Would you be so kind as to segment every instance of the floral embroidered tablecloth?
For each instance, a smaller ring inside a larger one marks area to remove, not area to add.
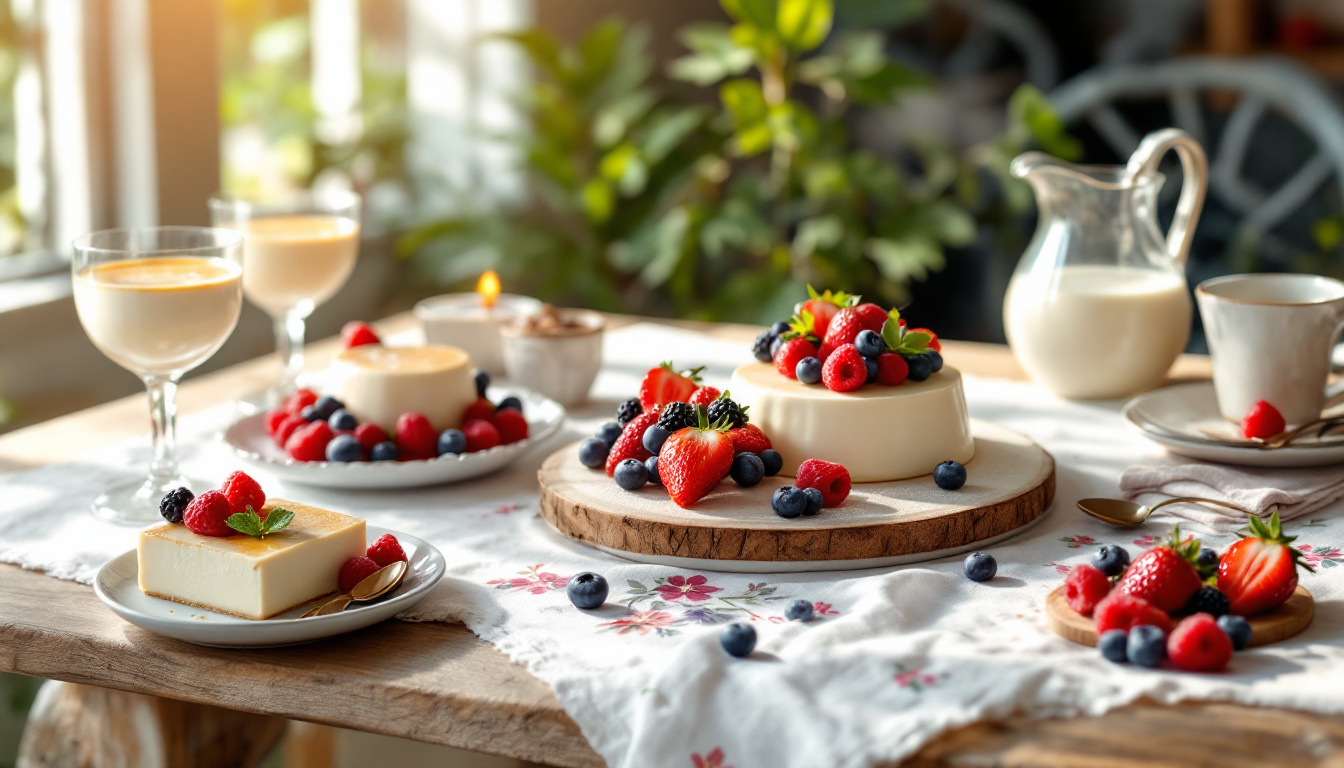
[[[1073,509],[1077,498],[1114,494],[1119,474],[1131,463],[1162,460],[1161,453],[1125,426],[1117,404],[1064,403],[1029,385],[968,377],[966,387],[973,415],[1027,433],[1053,453],[1057,462],[1057,497],[1053,511],[1019,536],[992,547],[999,576],[982,585],[963,578],[958,558],[886,569],[754,576],[634,564],[578,545],[552,532],[538,516],[535,471],[549,451],[591,432],[635,389],[644,370],[670,357],[683,365],[707,364],[709,382],[723,388],[733,367],[750,359],[747,347],[649,324],[609,333],[594,405],[575,411],[564,433],[504,472],[468,484],[398,493],[351,493],[296,487],[259,476],[269,492],[365,516],[373,524],[413,532],[440,547],[449,563],[448,574],[436,591],[403,619],[461,621],[554,687],[564,706],[608,764],[625,768],[777,768],[790,766],[858,768],[905,757],[945,729],[990,717],[1098,714],[1143,696],[1166,702],[1198,697],[1344,713],[1344,585],[1342,504],[1286,526],[1318,573],[1302,578],[1319,602],[1315,624],[1291,642],[1238,654],[1226,675],[1200,675],[1118,666],[1050,634],[1043,621],[1042,601],[1070,566],[1087,561],[1100,544],[1122,544],[1135,552],[1163,534],[1170,520],[1157,516],[1138,532],[1108,528]],[[87,583],[103,560],[134,545],[134,532],[97,522],[86,513],[85,500],[147,459],[144,441],[135,441],[61,464],[0,479],[0,559]],[[183,422],[190,474],[219,478],[237,466],[213,437],[231,416],[224,407]],[[605,574],[613,589],[605,607],[591,612],[576,611],[564,596],[569,578],[587,569]],[[730,659],[717,645],[720,625],[738,619],[755,623],[761,642],[749,659]],[[784,620],[784,607],[796,598],[813,602],[817,616],[807,624]],[[1224,549],[1233,534],[1194,528],[1213,548]]]

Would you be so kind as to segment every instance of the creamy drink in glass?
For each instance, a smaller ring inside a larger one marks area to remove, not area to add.
[[[360,229],[360,198],[354,192],[313,190],[272,199],[214,198],[209,202],[215,226],[234,229],[243,235],[243,291],[248,300],[272,317],[283,371],[276,387],[253,406],[273,405],[293,389],[303,365],[304,322],[317,306],[330,299],[348,280],[357,260]]]
[[[79,320],[95,346],[108,357],[143,380],[149,393],[153,432],[153,457],[147,481],[111,489],[92,502],[96,514],[115,522],[138,525],[158,519],[158,502],[169,490],[189,484],[179,472],[175,441],[175,393],[180,377],[212,356],[231,334],[237,322],[242,302],[241,237],[233,231],[192,227],[159,227],[99,231],[74,241],[73,293]]]

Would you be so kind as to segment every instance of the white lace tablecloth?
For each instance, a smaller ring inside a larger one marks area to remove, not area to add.
[[[670,358],[683,365],[709,364],[708,382],[723,388],[733,367],[750,359],[747,346],[647,324],[609,333],[596,404],[573,414],[566,430],[507,471],[467,484],[399,493],[323,491],[259,477],[268,492],[364,516],[374,524],[415,533],[442,549],[449,573],[432,595],[403,618],[415,620],[459,620],[554,687],[565,708],[609,765],[630,768],[779,768],[789,766],[856,768],[907,756],[944,729],[991,717],[1099,714],[1145,695],[1165,703],[1193,697],[1344,713],[1344,567],[1341,504],[1287,525],[1317,572],[1302,579],[1319,601],[1314,625],[1290,642],[1238,654],[1227,674],[1199,675],[1115,665],[1048,632],[1041,603],[1069,566],[1086,561],[1099,544],[1122,544],[1135,551],[1165,533],[1170,519],[1159,516],[1136,532],[1109,528],[1074,510],[1079,497],[1116,494],[1117,478],[1132,463],[1161,460],[1159,452],[1122,423],[1118,405],[1063,403],[1030,385],[970,378],[965,381],[973,415],[1027,433],[1054,454],[1059,468],[1056,506],[1022,536],[991,547],[1000,567],[995,581],[980,585],[962,577],[960,558],[888,569],[765,576],[703,572],[634,564],[577,545],[553,533],[538,516],[535,471],[549,451],[591,432],[634,390],[645,369]],[[104,559],[134,546],[134,531],[101,523],[87,512],[87,501],[108,483],[134,476],[147,460],[147,442],[138,439],[70,462],[0,477],[0,559],[87,584]],[[182,422],[186,467],[191,476],[219,479],[238,466],[213,436],[232,415],[221,407]],[[568,577],[585,570],[601,571],[613,586],[607,607],[595,612],[577,611],[563,592]],[[717,625],[733,620],[752,621],[760,633],[757,655],[734,660],[719,650]],[[783,620],[784,606],[800,597],[815,603],[818,617],[807,625]],[[1223,550],[1233,537],[1205,531],[1211,545]]]

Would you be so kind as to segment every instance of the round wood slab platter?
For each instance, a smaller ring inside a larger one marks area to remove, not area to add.
[[[787,519],[774,515],[769,501],[775,489],[794,481],[788,476],[765,478],[759,485],[745,490],[726,480],[689,510],[676,506],[661,487],[652,484],[634,492],[623,491],[604,472],[583,467],[577,459],[577,443],[560,449],[546,460],[539,472],[542,516],[561,534],[632,560],[679,567],[748,572],[780,572],[881,567],[938,558],[986,545],[1015,534],[1038,519],[1052,504],[1055,487],[1054,461],[1046,451],[1021,434],[987,422],[971,420],[977,454],[967,465],[968,482],[954,493],[937,488],[930,475],[891,483],[855,484],[844,504],[813,516]]]
[[[1306,629],[1312,622],[1314,615],[1314,599],[1304,587],[1298,585],[1293,595],[1277,609],[1248,619],[1253,631],[1249,647],[1261,646],[1291,638]],[[1046,621],[1051,630],[1065,638],[1074,642],[1095,647],[1097,643],[1094,619],[1076,613],[1067,604],[1064,594],[1064,586],[1059,586],[1046,597]]]

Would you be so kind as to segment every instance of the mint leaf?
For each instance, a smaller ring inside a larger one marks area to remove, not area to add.
[[[919,354],[927,350],[929,344],[932,340],[932,336],[927,333],[915,331],[904,333],[897,351],[901,354],[906,355],[910,355]]]
[[[262,535],[273,533],[286,527],[291,523],[295,516],[293,512],[286,509],[277,507],[271,510],[263,522],[264,528]]]
[[[902,330],[897,319],[894,318],[884,323],[881,331],[881,335],[887,348],[892,351],[898,351],[900,347],[902,338]]]
[[[232,514],[225,521],[228,527],[243,534],[253,536],[263,536],[263,524],[259,516],[249,505],[246,512]]]

